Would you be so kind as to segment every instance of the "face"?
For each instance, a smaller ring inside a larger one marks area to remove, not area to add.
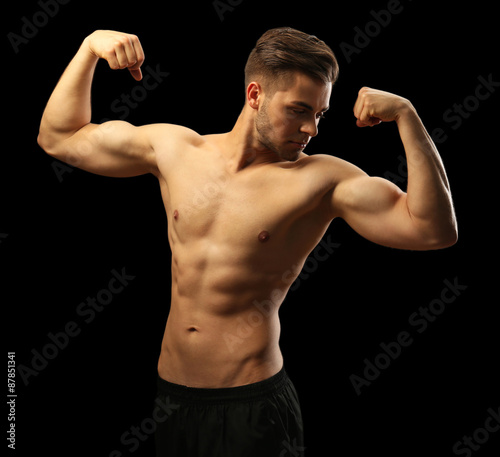
[[[259,106],[255,121],[255,127],[257,134],[257,139],[260,145],[279,155],[282,160],[295,161],[307,145],[311,138],[318,134],[318,125],[320,120],[329,107],[329,101],[332,87],[331,83],[326,84],[298,72],[287,86],[276,91],[270,99],[264,96],[263,103]]]

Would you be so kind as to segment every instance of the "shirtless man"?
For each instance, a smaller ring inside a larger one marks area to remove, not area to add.
[[[407,193],[383,178],[371,177],[352,164],[330,155],[308,155],[303,152],[310,140],[318,134],[318,123],[329,107],[330,94],[339,69],[331,48],[317,38],[289,28],[270,30],[263,35],[252,52],[245,69],[246,102],[231,132],[203,136],[183,126],[159,124],[136,127],[120,120],[99,125],[91,123],[90,93],[94,69],[99,59],[105,59],[112,69],[128,69],[136,80],[142,79],[143,50],[137,36],[111,31],[97,31],[87,37],[59,81],[44,111],[38,142],[48,154],[90,172],[107,176],[124,177],[152,173],[158,179],[168,220],[168,235],[172,253],[172,280],[171,303],[158,364],[160,394],[174,405],[169,415],[158,423],[157,456],[280,456],[292,444],[302,452],[302,425],[296,393],[285,372],[279,346],[280,324],[277,310],[308,256],[335,217],[340,217],[365,238],[381,245],[402,249],[423,250],[444,248],[456,243],[457,229],[448,180],[438,152],[411,103],[399,95],[363,87],[353,107],[358,127],[373,126],[383,122],[396,121],[409,164]],[[203,97],[221,97],[215,91]]]

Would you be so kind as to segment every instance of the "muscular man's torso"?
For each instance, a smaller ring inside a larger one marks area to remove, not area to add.
[[[242,385],[268,378],[280,370],[283,362],[278,343],[280,332],[278,313],[280,305],[310,252],[321,239],[331,220],[327,207],[329,183],[321,178],[321,158],[303,154],[298,161],[254,164],[235,171],[225,150],[225,135],[211,135],[182,146],[175,157],[164,163],[159,159],[161,191],[168,219],[168,235],[172,253],[172,279],[171,306],[163,340],[158,367],[159,375],[166,380],[183,385],[212,388]]]

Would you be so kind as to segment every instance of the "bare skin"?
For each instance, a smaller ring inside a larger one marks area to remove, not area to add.
[[[407,156],[409,179],[407,193],[382,178],[371,177],[355,166],[330,155],[307,156],[303,151],[310,139],[318,134],[318,122],[329,106],[331,87],[297,72],[287,86],[267,95],[264,82],[256,80],[248,85],[245,105],[232,131],[228,133],[202,136],[187,128],[168,124],[159,124],[136,127],[120,120],[98,125],[90,123],[90,87],[95,66],[99,58],[106,60],[112,69],[128,69],[136,80],[140,80],[144,53],[137,37],[119,32],[97,31],[87,38],[59,81],[46,107],[40,127],[39,144],[52,156],[88,171],[108,176],[133,176],[152,172],[158,179],[168,220],[168,235],[172,253],[172,285],[170,311],[164,334],[158,366],[159,375],[166,380],[187,386],[212,388],[242,385],[269,378],[281,369],[283,360],[279,346],[280,324],[277,310],[308,256],[320,240],[333,219],[340,216],[356,231],[373,242],[401,249],[423,250],[444,248],[456,242],[457,230],[449,186],[439,155],[410,101],[396,95],[368,88],[361,89],[354,107],[354,114],[360,127],[396,121]]]

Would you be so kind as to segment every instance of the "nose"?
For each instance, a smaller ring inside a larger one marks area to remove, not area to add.
[[[311,120],[302,124],[300,131],[307,134],[311,137],[313,137],[317,136],[318,132],[318,121],[316,120]]]

